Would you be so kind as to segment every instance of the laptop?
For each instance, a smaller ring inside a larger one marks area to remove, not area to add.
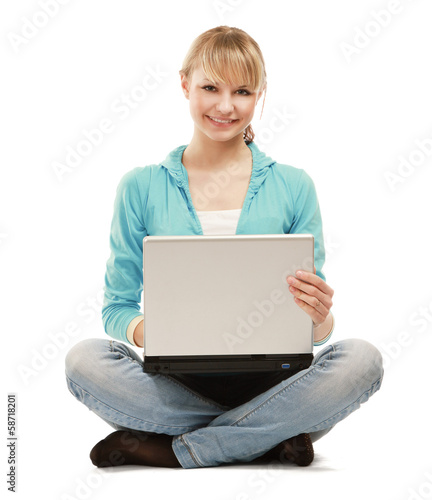
[[[269,371],[286,371],[295,372],[310,365],[313,358],[313,321],[295,302],[285,279],[300,269],[313,272],[314,260],[314,237],[310,234],[254,234],[250,235],[214,235],[146,236],[143,240],[143,303],[144,325],[144,371],[151,373],[227,373]]]

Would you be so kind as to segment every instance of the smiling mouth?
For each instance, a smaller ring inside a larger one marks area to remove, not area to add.
[[[222,119],[214,117],[208,116],[207,114],[208,118],[217,123],[227,124],[232,123],[238,120],[228,119]]]

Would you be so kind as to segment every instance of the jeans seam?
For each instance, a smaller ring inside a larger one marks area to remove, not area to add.
[[[231,426],[235,426],[239,425],[241,421],[246,419],[256,412],[261,409],[273,399],[289,389],[302,381],[310,376],[320,366],[314,365],[307,373],[297,379],[293,382],[282,388],[280,390],[268,397],[268,399],[263,402],[255,408],[251,410],[232,423]]]
[[[198,467],[204,467],[204,464],[201,464],[197,458],[193,453],[191,449],[183,437],[183,435],[180,435],[180,439],[192,459]]]
[[[152,422],[132,416],[120,411],[117,409],[103,402],[91,394],[83,388],[78,384],[73,381],[66,375],[67,380],[76,387],[80,389],[84,393],[98,403],[119,415],[125,416],[127,418],[136,420],[143,423],[155,426],[159,426],[168,429],[177,427],[181,429],[186,426],[166,425]],[[72,391],[69,392],[73,394]],[[121,423],[117,425],[122,425]]]

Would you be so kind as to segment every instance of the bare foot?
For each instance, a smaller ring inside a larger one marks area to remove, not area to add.
[[[176,457],[172,448],[172,442],[173,436],[162,434],[151,435],[143,433],[134,433],[127,431],[120,430],[112,433],[95,445],[90,453],[90,458],[93,464],[98,467],[108,467],[124,465],[144,465],[160,467],[181,467]]]

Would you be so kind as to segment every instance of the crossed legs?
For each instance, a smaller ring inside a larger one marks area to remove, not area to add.
[[[371,344],[361,339],[346,339],[325,347],[316,355],[310,367],[278,383],[244,403],[233,408],[221,404],[203,395],[169,376],[144,373],[142,361],[135,352],[125,344],[109,340],[89,339],[79,343],[72,348],[66,357],[66,374],[69,391],[82,403],[118,430],[96,445],[92,452],[92,460],[106,462],[106,457],[116,451],[123,463],[139,463],[169,467],[197,468],[239,462],[251,462],[272,452],[280,454],[282,442],[288,442],[291,447],[295,437],[309,434],[313,441],[327,432],[338,422],[354,411],[380,388],[383,373],[381,353]],[[121,441],[135,440],[129,449],[135,448],[134,452],[128,452]],[[308,443],[297,441],[304,448]]]

